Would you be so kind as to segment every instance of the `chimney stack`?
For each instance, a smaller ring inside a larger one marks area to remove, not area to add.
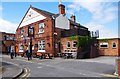
[[[65,14],[65,6],[63,4],[59,4],[58,6],[59,12],[59,14]]]
[[[76,22],[76,19],[75,15],[73,15],[70,17],[72,21]]]

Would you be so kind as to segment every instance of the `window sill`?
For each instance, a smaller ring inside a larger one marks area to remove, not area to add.
[[[23,50],[19,50],[19,52],[25,52]]]
[[[112,49],[116,49],[116,47],[112,47]]]
[[[100,47],[100,49],[108,49],[108,47]]]
[[[45,50],[39,50],[36,52],[45,52]]]
[[[38,32],[38,34],[43,34],[45,32]]]
[[[71,48],[76,49],[78,47],[73,47]]]
[[[70,47],[67,47],[67,49],[70,49]]]

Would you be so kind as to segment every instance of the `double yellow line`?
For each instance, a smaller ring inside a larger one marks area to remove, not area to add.
[[[20,79],[27,79],[30,75],[30,70],[27,66],[25,69],[24,67],[24,73],[26,74],[22,75]]]
[[[120,78],[120,76],[117,76],[109,74],[100,74],[101,76],[110,77],[116,78]]]

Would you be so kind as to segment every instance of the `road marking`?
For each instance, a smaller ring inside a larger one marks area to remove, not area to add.
[[[5,61],[7,63],[12,64],[16,66],[20,66],[19,65],[11,62]]]
[[[27,69],[25,68],[24,67],[25,73],[22,77],[25,77],[27,74]]]
[[[107,77],[115,77],[113,78],[117,77],[119,77],[114,75],[108,74],[99,74],[99,75]]]
[[[43,68],[41,67],[36,67],[39,68]]]
[[[86,75],[88,74],[80,73],[82,75]]]
[[[29,77],[30,75],[30,69],[28,67],[28,71],[29,71],[25,79]]]
[[[27,79],[30,75],[30,70],[27,66],[27,68],[24,68],[25,72],[24,76],[23,74],[22,77],[19,79],[24,79],[22,78]]]

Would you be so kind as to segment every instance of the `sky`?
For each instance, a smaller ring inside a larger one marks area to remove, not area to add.
[[[96,0],[88,0],[81,1],[75,0],[74,1],[72,0],[68,1],[62,0],[62,4],[64,4],[65,5],[66,15],[69,19],[71,15],[75,15],[76,17],[76,21],[82,25],[86,27],[91,31],[94,31],[99,30],[99,38],[117,38],[118,36],[118,1],[116,0],[114,0],[114,2],[110,0],[106,0],[106,2],[102,0],[99,0],[99,2]],[[23,17],[27,11],[31,4],[34,7],[51,12],[52,13],[57,14],[58,12],[58,10],[59,0],[57,1],[53,1],[55,0],[49,1],[49,2],[45,0],[43,1],[39,1],[37,0],[33,1],[31,0],[30,2],[27,0],[23,2],[18,0],[18,2],[14,0],[10,1],[12,2],[5,0],[7,1],[2,1],[2,3],[0,3],[0,31],[4,32],[15,33],[16,30]]]

